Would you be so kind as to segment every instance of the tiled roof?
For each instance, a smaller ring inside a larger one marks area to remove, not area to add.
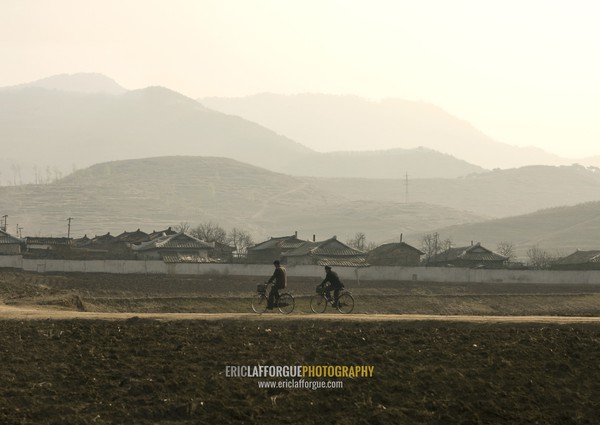
[[[193,255],[173,254],[175,255],[162,255],[163,262],[168,263],[214,263],[221,261],[209,258]]]
[[[364,253],[348,246],[339,241],[335,237],[333,238],[319,242],[306,242],[299,247],[286,253],[286,256],[299,256],[310,255],[322,257],[364,256]]]
[[[446,262],[458,260],[469,261],[504,261],[509,258],[496,253],[495,253],[481,246],[479,242],[477,244],[465,247],[451,248],[435,256],[430,260],[433,262]]]
[[[166,229],[161,231],[154,231],[148,235],[149,237],[149,239],[154,239],[161,236],[166,235],[172,235],[178,233],[170,228],[172,227],[170,227]]]
[[[324,266],[329,265],[329,266],[352,267],[369,267],[370,265],[366,262],[364,258],[357,257],[355,258],[346,259],[342,258],[320,258],[317,262],[318,265]]]
[[[150,239],[149,235],[139,229],[135,230],[137,231],[131,232],[126,231],[116,237],[115,239],[121,241],[133,243],[137,243],[147,241]]]
[[[571,254],[556,261],[554,265],[569,265],[591,263],[600,263],[600,250],[594,250],[584,251],[578,250]]]
[[[392,253],[396,251],[405,250],[410,250],[421,255],[425,255],[422,251],[404,242],[397,243],[391,243],[383,244],[371,250],[369,254],[380,255],[384,255],[387,253]]]
[[[25,242],[25,240],[15,237],[4,231],[0,230],[0,244],[21,244]]]
[[[178,233],[173,235],[167,235],[159,237],[150,241],[141,243],[139,246],[133,246],[133,249],[137,251],[141,251],[157,249],[214,249],[214,243],[208,243],[191,236],[184,233]]]
[[[32,245],[36,244],[39,245],[70,245],[73,239],[63,237],[59,238],[47,237],[26,237],[26,241],[28,245]]]
[[[96,236],[92,239],[92,241],[97,242],[104,242],[111,241],[115,239],[115,237],[108,232],[108,233],[104,235]]]
[[[299,247],[306,242],[301,240],[294,235],[291,236],[273,237],[266,241],[257,244],[252,247],[247,248],[250,250],[266,250],[275,248],[279,248],[283,250],[289,249],[293,249]]]

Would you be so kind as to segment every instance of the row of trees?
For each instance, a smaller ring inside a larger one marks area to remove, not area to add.
[[[219,244],[228,245],[234,248],[235,252],[242,255],[245,254],[248,247],[254,245],[253,239],[249,232],[235,227],[228,232],[222,227],[216,223],[209,221],[200,224],[195,227],[191,227],[188,223],[181,223],[174,228],[178,231],[182,231],[201,240],[208,242],[214,242]]]

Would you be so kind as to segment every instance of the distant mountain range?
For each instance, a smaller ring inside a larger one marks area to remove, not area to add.
[[[5,183],[12,180],[36,181],[34,179],[14,178],[16,173],[38,173],[44,176],[56,167],[64,172],[110,160],[170,155],[224,156],[264,167],[277,163],[279,158],[290,160],[294,157],[311,153],[310,149],[259,125],[246,120],[207,109],[194,100],[164,88],[152,87],[128,92],[121,95],[85,94],[38,88],[0,91],[0,138],[3,142],[3,167],[0,179]],[[12,168],[13,163],[19,164],[19,169]]]
[[[435,105],[419,102],[396,99],[373,101],[354,96],[314,94],[282,95],[274,94],[260,94],[237,98],[198,98],[199,102],[212,109],[242,117],[260,124],[318,151],[330,151],[342,141],[349,151],[375,145],[407,149],[424,147],[445,153],[485,168],[510,168],[528,165],[566,165],[577,161],[570,159],[565,159],[533,147],[518,147],[493,140],[465,121],[453,116]],[[600,166],[600,161],[596,163],[586,160],[580,160],[583,164]]]
[[[271,170],[295,175],[399,178],[407,173],[414,177],[453,177],[485,171],[480,167],[459,159],[427,149],[398,149],[374,152],[339,152],[322,154],[260,125],[242,118],[207,109],[196,101],[165,88],[155,87],[132,91],[127,91],[112,80],[99,74],[74,74],[57,76],[0,90],[0,137],[6,147],[0,160],[0,184],[14,184],[54,180],[79,168],[106,161],[170,155],[224,156]]]
[[[334,178],[306,179],[312,184],[323,186],[343,197],[353,200],[376,201],[420,202],[443,205],[457,209],[470,211],[478,215],[497,218],[530,213],[541,209],[600,200],[600,169],[575,165],[570,166],[532,166],[481,173],[453,179],[421,179],[409,177],[407,181],[388,179],[348,179]]]

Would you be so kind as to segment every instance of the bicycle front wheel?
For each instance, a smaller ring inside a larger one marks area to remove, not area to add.
[[[352,312],[353,311],[355,302],[353,296],[349,293],[342,293],[339,297],[338,302],[336,307],[339,312],[344,314],[348,314]]]
[[[281,294],[278,301],[277,302],[277,307],[279,311],[283,314],[290,314],[294,309],[295,305],[295,301],[292,295],[288,293],[284,293],[282,294]]]
[[[327,305],[327,301],[326,299],[323,295],[319,294],[316,294],[311,297],[310,303],[310,307],[313,313],[318,313],[316,314],[323,313],[326,309]]]
[[[265,312],[267,308],[268,304],[268,300],[266,296],[263,294],[256,294],[252,300],[252,310],[256,313],[261,314]]]

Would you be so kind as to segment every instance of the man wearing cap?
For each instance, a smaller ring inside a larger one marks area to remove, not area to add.
[[[326,290],[328,300],[331,299],[331,291],[334,290],[334,306],[337,306],[340,290],[344,288],[344,286],[336,272],[332,271],[331,267],[327,265],[325,268],[326,275],[324,280],[321,282],[320,286]],[[324,284],[329,283],[329,286]]]
[[[287,284],[287,274],[285,268],[282,267],[279,260],[275,260],[273,263],[275,267],[274,273],[269,279],[266,283],[274,283],[269,293],[268,300],[268,309],[273,309],[274,301],[279,298],[279,289],[284,289]]]

